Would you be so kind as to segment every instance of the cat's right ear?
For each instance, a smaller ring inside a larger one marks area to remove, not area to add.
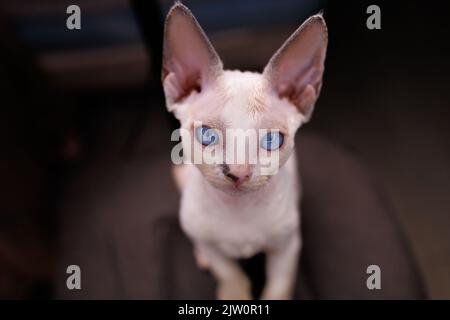
[[[166,18],[164,35],[163,56],[162,81],[166,98],[166,103],[169,111],[173,111],[175,104],[191,94],[194,90],[199,92],[205,89],[220,73],[223,69],[221,60],[195,18],[188,8],[180,3],[176,3],[170,10]]]
[[[269,82],[274,91],[282,98],[287,98],[298,110],[304,116],[304,122],[309,120],[313,111],[314,105],[319,95],[321,89],[328,38],[327,27],[324,19],[321,14],[317,14],[306,20],[291,36],[273,56],[264,70],[264,76]]]

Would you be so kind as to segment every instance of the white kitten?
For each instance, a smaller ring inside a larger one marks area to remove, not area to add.
[[[212,164],[198,163],[175,166],[175,177],[182,194],[180,217],[182,227],[193,242],[199,266],[208,267],[218,281],[218,299],[251,299],[251,286],[248,279],[234,259],[244,257],[249,257],[259,252],[267,253],[267,274],[266,285],[262,295],[263,299],[291,299],[295,281],[301,242],[299,231],[299,197],[301,192],[296,172],[296,163],[293,153],[295,133],[302,123],[308,121],[321,88],[327,42],[327,27],[321,15],[312,16],[298,29],[274,55],[262,73],[255,73],[223,70],[222,62],[194,17],[186,7],[177,2],[171,9],[166,19],[164,43],[163,72],[162,77],[168,110],[174,113],[186,133],[182,141],[186,159],[191,160],[198,156],[202,159],[211,158],[212,153],[225,155],[235,150],[248,155],[250,142],[244,142],[244,146],[229,149],[230,141],[226,133],[233,129],[255,130],[257,142],[255,155],[247,157],[243,163],[237,163],[226,159]],[[276,167],[263,174],[263,160],[276,161]],[[260,129],[267,130],[261,134]]]

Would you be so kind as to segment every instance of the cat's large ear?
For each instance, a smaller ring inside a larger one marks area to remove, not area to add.
[[[222,70],[222,63],[216,52],[195,18],[188,8],[180,3],[176,3],[170,10],[166,19],[165,26],[163,52],[163,57],[162,80],[166,98],[167,107],[172,111],[172,105],[190,94],[194,90],[199,91],[204,90]]]
[[[311,116],[314,106],[320,92],[324,67],[328,37],[327,32],[327,27],[322,15],[318,14],[311,17],[307,20],[299,27],[273,56],[264,70],[264,75],[272,88],[281,98],[285,97],[293,103],[304,117],[304,121],[308,121]]]

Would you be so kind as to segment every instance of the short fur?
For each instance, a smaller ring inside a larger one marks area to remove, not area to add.
[[[267,279],[262,299],[291,299],[301,245],[299,201],[301,192],[297,177],[296,161],[293,155],[295,133],[302,124],[310,119],[314,105],[321,89],[327,42],[327,27],[321,15],[312,16],[298,29],[274,55],[262,73],[223,70],[222,62],[191,12],[184,5],[177,3],[171,9],[166,19],[162,78],[168,110],[174,113],[183,128],[189,132],[191,139],[183,139],[183,150],[191,150],[192,146],[188,142],[199,143],[195,138],[195,128],[198,121],[220,132],[230,129],[261,129],[278,130],[284,134],[284,142],[279,150],[279,166],[269,175],[261,173],[261,161],[274,155],[257,152],[257,162],[208,164],[186,164],[174,168],[174,176],[181,193],[180,221],[183,229],[193,242],[199,266],[210,270],[218,281],[217,294],[220,299],[251,299],[251,284],[236,262],[236,258],[249,257],[259,252],[267,252]],[[192,153],[199,152],[203,155],[207,148],[225,148],[226,140],[224,145],[202,146]]]

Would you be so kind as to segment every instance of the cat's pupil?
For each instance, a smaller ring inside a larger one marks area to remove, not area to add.
[[[281,133],[277,132],[270,132],[263,137],[261,141],[261,147],[267,150],[272,151],[277,149],[280,148],[283,143],[284,136]]]
[[[218,142],[218,134],[215,130],[211,128],[206,126],[203,126],[196,129],[196,137],[199,142],[206,146],[214,144]]]
[[[267,149],[271,150],[269,149],[271,149],[272,135],[273,134],[270,134],[268,135],[266,141],[267,139]]]
[[[213,131],[211,129],[203,128],[201,129],[203,129],[203,133],[206,141],[210,141],[213,142],[215,141],[215,137]]]

